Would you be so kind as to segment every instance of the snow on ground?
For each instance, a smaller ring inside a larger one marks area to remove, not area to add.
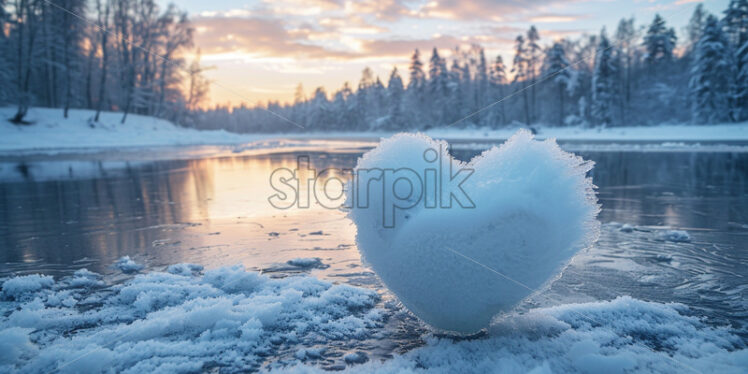
[[[334,285],[309,276],[272,279],[255,272],[248,272],[239,266],[208,271],[197,276],[200,266],[183,264],[170,267],[168,272],[154,272],[138,275],[125,284],[104,288],[95,284],[83,285],[79,279],[93,276],[88,271],[53,282],[50,277],[28,275],[4,281],[0,310],[0,372],[16,371],[29,373],[68,372],[118,372],[131,373],[154,372],[197,372],[211,368],[227,367],[232,371],[258,367],[267,357],[285,346],[299,344],[311,347],[315,344],[366,338],[381,324],[383,313],[373,307],[379,298],[375,291],[343,285]]]
[[[535,309],[521,315],[512,314],[499,319],[484,336],[454,339],[426,334],[426,345],[382,362],[359,351],[339,352],[352,341],[387,336],[383,328],[389,313],[376,307],[379,296],[370,289],[334,284],[308,276],[274,279],[236,266],[205,271],[197,264],[170,265],[167,272],[151,272],[137,275],[123,284],[104,286],[97,274],[85,270],[55,281],[46,276],[30,275],[0,280],[0,372],[42,373],[105,372],[139,373],[144,372],[173,373],[209,371],[236,372],[256,369],[285,372],[322,372],[318,364],[333,361],[352,371],[385,373],[406,372],[504,372],[509,373],[590,372],[620,373],[625,371],[686,373],[697,372],[741,373],[748,367],[748,351],[742,338],[690,315],[685,305],[651,303],[624,297],[615,300]]]
[[[195,145],[237,145],[276,139],[374,139],[391,136],[393,132],[318,132],[279,134],[236,134],[221,130],[212,131],[188,129],[176,126],[168,121],[151,117],[130,114],[125,124],[120,124],[122,113],[102,112],[100,123],[90,127],[89,123],[95,112],[88,110],[70,110],[68,119],[64,119],[62,109],[31,108],[26,119],[34,124],[26,126],[16,126],[5,120],[13,116],[15,107],[0,108],[0,152],[57,152],[87,149]],[[748,123],[703,126],[693,125],[673,125],[620,127],[603,129],[594,128],[533,126],[538,132],[538,138],[556,138],[561,141],[660,141],[666,149],[678,148],[675,142],[722,141],[748,141]],[[426,131],[429,136],[446,139],[507,139],[521,127],[511,126],[505,129],[457,128],[438,128]],[[292,146],[296,143],[281,142],[278,146]],[[267,148],[262,143],[256,147]],[[257,148],[249,144],[248,149]]]
[[[681,305],[650,303],[622,296],[614,300],[536,309],[524,315],[513,315],[500,320],[493,325],[487,338],[460,340],[430,337],[425,346],[384,362],[371,362],[357,368],[361,372],[392,373],[414,372],[447,373],[619,373],[629,372],[696,373],[714,372],[727,373],[744,373],[748,363],[748,351],[740,338],[720,329],[707,328],[698,318],[684,316],[688,309]],[[320,372],[316,369],[296,367],[291,372]]]
[[[13,116],[15,108],[0,108],[0,151],[70,149],[113,147],[141,147],[175,145],[220,144],[238,144],[257,140],[258,136],[232,134],[223,130],[213,131],[200,131],[176,126],[168,121],[151,117],[129,114],[125,124],[120,123],[122,113],[101,112],[100,122],[91,126],[88,122],[94,118],[94,112],[89,110],[70,110],[68,119],[64,119],[62,109],[31,108],[26,120],[33,123],[27,126],[18,126],[4,120]]]
[[[672,125],[616,127],[603,129],[599,128],[564,127],[552,127],[532,126],[538,130],[537,138],[555,138],[562,141],[654,141],[671,142],[694,141],[748,141],[748,123],[740,123],[736,124],[696,125]],[[499,138],[504,139],[516,132],[516,128],[494,130],[488,129],[477,129],[437,128],[426,132],[429,136],[442,138],[453,139]]]

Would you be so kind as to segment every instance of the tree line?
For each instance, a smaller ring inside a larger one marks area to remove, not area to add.
[[[125,123],[130,113],[158,116],[182,123],[189,118],[189,113],[200,105],[207,95],[208,83],[201,74],[203,70],[198,58],[188,62],[182,57],[193,49],[193,28],[186,13],[171,5],[162,9],[152,0],[0,0],[0,104],[17,106],[15,114],[10,120],[18,125],[26,123],[26,114],[32,105],[61,109],[67,119],[69,108],[83,108],[95,110],[95,114],[90,121],[97,122],[102,109],[122,112],[121,122]]]
[[[646,25],[637,25],[633,18],[622,19],[610,33],[604,27],[599,34],[545,43],[534,26],[516,38],[511,62],[499,56],[489,58],[481,46],[460,47],[443,56],[435,47],[428,56],[415,49],[406,72],[394,68],[384,80],[366,68],[356,86],[347,83],[331,94],[319,86],[309,97],[300,84],[292,103],[269,102],[260,106],[201,108],[209,89],[193,42],[193,28],[186,13],[171,5],[161,9],[154,0],[0,0],[0,104],[17,107],[10,121],[23,125],[30,106],[60,108],[66,117],[70,108],[93,109],[92,123],[98,121],[101,110],[121,111],[123,124],[130,113],[162,117],[187,126],[209,129],[221,128],[239,132],[401,130],[422,130],[434,127],[500,127],[514,125],[593,126],[650,125],[669,122],[717,123],[748,120],[748,0],[731,0],[723,14],[712,15],[698,4],[679,41],[674,30],[658,14]],[[188,62],[185,56],[197,56]]]
[[[482,47],[456,48],[446,58],[435,47],[426,61],[420,50],[415,50],[406,73],[394,68],[384,82],[366,67],[356,88],[347,83],[330,95],[320,86],[308,98],[300,84],[293,103],[270,102],[261,107],[221,107],[196,111],[194,115],[197,126],[204,128],[223,128],[240,132],[300,131],[423,130],[435,127],[484,127],[497,128],[510,125],[597,126],[648,125],[691,122],[698,124],[748,121],[748,0],[732,0],[722,15],[710,15],[701,4],[697,6],[679,42],[675,30],[658,14],[648,25],[638,26],[633,18],[622,19],[611,33],[603,28],[599,34],[561,40],[542,46],[539,32],[534,26],[516,38],[512,60],[507,64],[500,55],[488,60]]]

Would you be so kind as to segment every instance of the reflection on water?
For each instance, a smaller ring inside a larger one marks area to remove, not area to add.
[[[278,259],[274,252],[313,248],[351,248],[353,231],[343,212],[327,209],[315,204],[306,209],[277,210],[267,200],[274,192],[268,183],[271,172],[279,168],[296,169],[296,154],[279,155],[130,163],[85,161],[43,161],[30,164],[0,163],[4,181],[0,183],[0,262],[5,263],[0,274],[18,271],[44,271],[50,273],[67,270],[71,266],[83,266],[104,272],[112,261],[123,255],[141,255],[152,266],[191,261],[214,265],[242,262],[251,267],[260,268]],[[358,154],[338,154],[310,153],[312,166],[318,168],[355,164]],[[307,192],[304,185],[300,193]]]
[[[329,267],[312,270],[315,276],[372,287],[381,287],[371,272],[361,264],[354,242],[355,228],[343,212],[313,205],[308,209],[275,210],[266,199],[274,193],[269,184],[270,173],[277,168],[295,169],[299,155],[308,155],[313,168],[353,168],[361,150],[332,152],[297,152],[187,160],[138,161],[134,162],[113,161],[40,159],[0,162],[0,276],[37,272],[59,275],[83,267],[102,273],[116,273],[108,266],[119,257],[129,255],[153,269],[179,262],[194,262],[210,267],[240,263],[250,268],[274,272],[280,276],[290,271],[285,262],[296,257],[318,257]],[[739,327],[746,316],[748,258],[748,153],[628,152],[582,152],[583,156],[597,163],[592,173],[603,207],[600,218],[603,223],[615,221],[638,226],[633,232],[621,232],[616,225],[604,225],[601,240],[593,249],[579,255],[547,293],[555,300],[606,299],[625,294],[648,300],[682,302],[704,310],[704,314]],[[692,237],[691,243],[673,243],[656,240],[656,232],[666,226],[688,230]],[[458,151],[456,157],[469,160],[477,151]],[[411,331],[414,325],[404,322],[399,331]],[[405,333],[401,346],[413,345]]]

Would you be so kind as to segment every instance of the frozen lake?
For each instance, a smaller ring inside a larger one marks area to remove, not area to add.
[[[130,278],[110,266],[126,254],[150,270],[162,270],[175,263],[197,263],[208,269],[237,264],[279,278],[302,273],[329,281],[373,289],[382,296],[378,306],[390,313],[382,333],[375,338],[352,341],[335,348],[342,352],[358,350],[381,359],[423,345],[424,327],[397,306],[371,270],[362,265],[355,244],[355,227],[343,212],[314,205],[307,209],[277,210],[266,199],[274,193],[269,184],[270,173],[277,168],[296,169],[298,156],[308,156],[314,169],[353,168],[359,156],[375,144],[364,139],[356,142],[324,141],[254,149],[202,147],[163,149],[145,153],[131,151],[55,156],[6,156],[0,159],[0,277],[37,273],[62,277],[82,268],[104,274],[110,283]],[[524,304],[522,309],[617,298],[624,295],[647,301],[684,303],[692,314],[707,317],[708,324],[729,325],[737,335],[748,338],[748,152],[739,144],[724,148],[703,146],[659,147],[650,145],[605,148],[597,144],[567,144],[567,148],[597,163],[592,173],[603,209],[598,219],[603,223],[601,238],[591,250],[578,254],[552,287]],[[485,140],[478,144],[463,142],[452,151],[457,158],[469,160],[488,144]],[[669,229],[687,230],[690,241],[672,241],[662,235]],[[288,264],[295,258],[319,258],[322,262],[309,267]],[[341,361],[336,356],[318,361],[318,366],[333,368]],[[289,348],[267,359],[271,361],[296,352]]]

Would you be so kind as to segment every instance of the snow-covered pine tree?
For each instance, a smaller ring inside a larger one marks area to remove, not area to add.
[[[387,129],[400,129],[406,126],[405,114],[403,109],[404,89],[401,77],[398,72],[397,67],[394,67],[390,75],[387,87],[388,95],[388,100],[389,116],[386,125]]]
[[[531,26],[527,33],[526,57],[527,61],[527,78],[529,79],[530,93],[530,115],[531,121],[535,121],[537,119],[536,92],[536,81],[539,70],[541,66],[541,58],[542,53],[541,48],[538,42],[540,38],[539,34],[535,26]]]
[[[483,48],[477,45],[476,44],[473,48],[477,55],[476,68],[474,81],[474,86],[473,93],[474,91],[475,114],[473,117],[474,122],[480,125],[485,125],[486,117],[481,111],[488,102],[487,93],[488,95],[488,68],[485,56],[485,52]],[[469,75],[467,80],[470,80]]]
[[[724,27],[728,41],[734,53],[735,70],[734,81],[731,88],[732,96],[732,116],[734,120],[739,121],[748,120],[748,0],[731,0],[725,13],[723,21]]]
[[[699,123],[713,123],[728,120],[730,116],[730,107],[729,92],[731,76],[734,68],[729,51],[727,39],[717,18],[711,15],[707,17],[701,37],[695,47],[692,65],[690,82],[691,100],[693,119]]]
[[[437,49],[433,47],[432,55],[429,61],[428,95],[431,107],[432,122],[427,124],[426,129],[436,125],[444,124],[444,119],[449,108],[447,107],[448,97],[448,74],[445,60],[439,54]]]
[[[699,3],[695,8],[689,21],[685,29],[686,38],[685,45],[687,55],[691,53],[700,39],[706,22],[707,16],[710,14],[703,8],[703,3]]]
[[[379,77],[377,76],[373,85],[371,88],[371,101],[370,120],[369,129],[373,126],[379,127],[382,120],[386,119],[387,113],[387,90]]]
[[[452,107],[446,119],[449,123],[459,120],[467,107],[465,98],[466,94],[467,83],[469,83],[469,76],[464,78],[464,71],[458,59],[454,59],[450,68],[449,76],[450,104]]]
[[[528,95],[527,91],[528,73],[528,61],[526,55],[525,40],[522,35],[518,35],[515,41],[514,56],[512,70],[514,74],[513,83],[518,84],[518,87],[522,92],[525,122],[526,125],[531,125],[531,121]]]
[[[362,76],[359,82],[357,90],[355,94],[357,118],[354,122],[347,125],[359,129],[368,129],[371,124],[371,120],[375,114],[373,109],[374,105],[373,89],[372,88],[374,84],[374,78],[372,70],[367,66],[362,72]]]
[[[619,87],[621,87],[621,98],[620,102],[621,106],[622,120],[626,121],[626,113],[631,105],[632,97],[632,88],[633,76],[636,60],[637,52],[636,40],[638,36],[634,23],[634,17],[621,19],[616,30],[615,37],[615,43],[618,49],[619,67],[618,77],[619,81]]]
[[[334,116],[332,112],[330,103],[327,97],[326,90],[322,87],[317,87],[314,92],[310,104],[310,116],[311,118],[310,123],[314,124],[316,129],[328,129],[332,127],[331,125],[335,122]]]
[[[355,126],[358,124],[359,119],[356,112],[355,103],[352,99],[354,96],[353,92],[348,82],[345,82],[342,88],[335,93],[331,106],[332,110],[331,114],[335,122],[335,128],[347,130],[356,130]]]
[[[673,56],[673,51],[677,41],[674,29],[667,27],[664,19],[658,14],[656,14],[644,37],[644,45],[646,52],[645,61],[649,63],[651,66],[663,61],[670,61]]]
[[[600,34],[598,47],[596,54],[594,70],[592,78],[592,91],[591,116],[595,124],[601,126],[613,125],[613,107],[616,101],[617,91],[615,83],[616,71],[616,66],[612,48],[608,39],[604,27]]]
[[[490,122],[495,126],[493,127],[506,125],[506,116],[504,99],[505,95],[504,89],[507,82],[506,69],[501,55],[497,55],[496,59],[491,67],[489,79],[490,81],[489,90],[492,103],[498,102],[491,111]]]
[[[419,113],[424,113],[426,104],[425,91],[426,93],[426,77],[423,68],[423,64],[420,58],[420,53],[417,48],[412,55],[409,67],[409,79],[405,99],[407,106],[412,112]],[[421,115],[412,117],[419,122],[413,124],[414,127],[419,127],[424,120]]]
[[[568,86],[572,77],[572,73],[570,70],[570,64],[566,56],[566,53],[562,44],[556,41],[552,47],[547,50],[544,62],[544,66],[543,70],[544,76],[550,78],[548,81],[556,86],[559,101],[558,124],[559,126],[563,125],[565,116],[564,104],[564,100]]]

